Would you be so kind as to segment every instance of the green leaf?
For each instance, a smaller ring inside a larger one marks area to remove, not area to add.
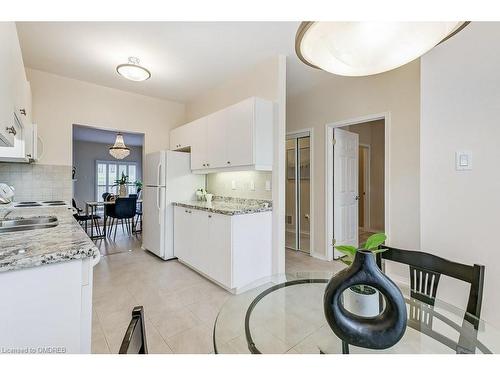
[[[379,249],[373,250],[371,252],[374,254],[380,253],[384,252],[388,250],[387,248],[383,248]]]
[[[336,249],[345,254],[348,255],[354,256],[357,250],[354,246],[344,245],[340,245],[338,246],[334,246],[335,248]]]
[[[369,237],[366,242],[365,247],[366,250],[372,250],[377,249],[380,245],[384,243],[387,238],[387,236],[383,233],[376,233]]]

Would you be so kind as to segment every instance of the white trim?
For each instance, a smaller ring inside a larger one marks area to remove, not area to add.
[[[384,129],[385,145],[384,156],[385,160],[384,165],[384,210],[385,232],[388,238],[387,244],[390,245],[391,234],[390,213],[390,144],[391,115],[390,111],[381,113],[363,116],[356,118],[339,121],[325,124],[325,201],[326,205],[325,236],[325,253],[328,260],[332,260],[334,257],[333,247],[331,245],[331,240],[333,237],[333,183],[333,147],[330,146],[333,139],[333,128],[342,127],[379,120],[384,120]]]
[[[314,233],[315,235],[314,226],[314,190],[315,192],[314,183],[315,180],[314,175],[314,165],[315,167],[314,158],[314,128],[305,128],[301,129],[287,132],[285,136],[295,136],[302,135],[307,136],[307,132],[309,134],[310,152],[310,174],[309,178],[310,184],[309,188],[310,192],[309,232],[309,249],[310,249],[309,253],[311,256],[318,257],[312,254],[317,254],[311,250],[314,249]],[[324,257],[319,258],[324,260]],[[286,179],[286,173],[285,176]]]
[[[371,145],[367,144],[360,143],[359,146],[365,148],[367,151],[367,158],[365,166],[366,168],[363,178],[364,180],[364,186],[366,193],[363,197],[364,205],[364,217],[363,228],[370,228],[371,224]]]

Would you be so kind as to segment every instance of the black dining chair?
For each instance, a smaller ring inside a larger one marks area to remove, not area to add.
[[[132,312],[132,318],[129,324],[119,350],[119,354],[148,354],[146,335],[145,327],[144,312],[143,306],[135,306]]]
[[[377,263],[382,269],[382,261],[386,260],[408,265],[410,273],[410,296],[429,305],[434,306],[436,297],[437,290],[441,275],[443,275],[469,283],[470,287],[465,319],[475,325],[480,317],[482,304],[484,283],[485,266],[476,264],[472,265],[468,265],[451,261],[428,253],[417,251],[399,249],[391,247],[384,247],[388,250],[377,254]]]
[[[132,233],[132,222],[136,214],[137,208],[137,198],[131,197],[126,198],[117,198],[114,205],[112,210],[107,213],[112,219],[110,227],[111,232],[113,228],[113,223],[115,226],[115,230],[113,239],[116,239],[116,235],[117,231],[118,221],[121,221],[122,229],[125,233],[124,224],[125,220],[126,231],[130,234]]]
[[[79,208],[74,198],[72,198],[72,204],[73,208],[77,210],[77,213],[73,215],[74,217],[79,223],[81,225],[88,221],[92,221],[92,219],[96,229],[99,236],[102,235],[98,220],[102,218],[98,215],[93,215],[93,218],[91,215],[81,214],[82,211],[83,213],[83,209]]]
[[[133,225],[133,233],[141,233],[142,231],[142,209],[138,207],[141,206],[143,205],[139,204],[137,209],[136,212],[136,216],[133,221],[132,223]],[[133,197],[139,199],[140,191],[140,189],[138,189],[138,194],[129,194],[129,197]],[[137,229],[137,227],[140,222],[140,230]]]
[[[104,205],[103,208],[104,218],[103,220],[104,228],[108,228],[106,226],[108,218],[108,217],[112,217],[112,216],[114,212],[114,205]],[[113,200],[113,194],[109,193],[110,192],[106,192],[102,194],[103,201],[106,202],[111,201],[112,198]],[[108,231],[106,232],[110,233],[110,228],[105,230]]]

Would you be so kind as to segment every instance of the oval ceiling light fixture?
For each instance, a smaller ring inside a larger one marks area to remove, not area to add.
[[[117,73],[127,79],[134,81],[145,81],[151,77],[151,73],[145,68],[139,65],[140,61],[137,57],[128,57],[128,63],[118,65],[116,69]]]
[[[376,74],[388,71],[403,65],[423,55],[434,47],[462,30],[470,22],[458,22],[302,22],[297,32],[295,40],[295,47],[297,55],[305,64],[335,74],[345,76],[364,76]]]
[[[117,159],[123,159],[127,157],[130,153],[130,149],[125,145],[122,133],[117,133],[115,142],[113,146],[109,148],[109,151],[110,155]]]

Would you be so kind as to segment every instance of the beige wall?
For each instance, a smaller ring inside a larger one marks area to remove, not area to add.
[[[31,85],[33,100],[33,121],[38,124],[40,135],[44,143],[44,153],[40,163],[55,165],[71,165],[72,155],[72,124],[79,124],[111,129],[145,133],[145,153],[169,148],[169,130],[185,121],[185,108],[184,104],[144,96],[63,77],[36,70],[27,69],[27,75]]]
[[[202,94],[190,102],[186,103],[186,117],[188,122],[204,116],[229,106],[252,96],[258,96],[268,100],[277,101],[279,97],[278,75],[279,59],[275,57],[264,61],[256,65],[249,70],[241,74]]]
[[[208,91],[186,104],[186,116],[188,121],[202,117],[252,96],[257,96],[276,102],[274,139],[272,182],[273,218],[273,272],[277,273],[285,271],[284,232],[285,208],[284,175],[285,165],[284,161],[285,151],[285,126],[286,104],[286,57],[280,55],[263,61],[252,68]]]
[[[390,224],[390,244],[407,248],[420,248],[419,188],[419,121],[420,99],[420,64],[418,60],[390,72],[369,77],[351,78],[331,75],[320,85],[287,100],[287,131],[294,131],[307,128],[314,128],[313,160],[314,206],[314,244],[313,255],[320,257],[327,257],[327,251],[325,239],[325,124],[386,112],[390,113],[390,132],[388,136],[390,140],[389,200]]]
[[[272,200],[272,191],[265,189],[267,180],[271,184],[272,176],[272,172],[254,171],[240,171],[236,172],[229,172],[208,174],[206,179],[207,183],[207,192],[221,196],[241,198],[263,199]],[[232,184],[233,180],[235,184],[235,189],[232,188]],[[251,189],[251,185],[252,181],[254,185],[254,190]]]
[[[378,120],[362,124],[348,126],[345,129],[358,134],[359,136],[359,143],[370,146],[370,184],[369,188],[370,194],[370,229],[377,231],[384,231],[384,189],[385,147],[384,143],[385,141],[384,120]]]
[[[496,47],[500,33],[500,22],[472,22],[464,30],[423,57],[421,82],[422,92],[421,145],[421,208],[422,248],[445,258],[469,264],[479,263],[486,266],[482,317],[500,329],[500,300],[498,290],[500,283],[500,254],[498,246],[500,195],[499,149],[500,128],[498,124],[500,117],[500,54]],[[438,297],[465,307],[469,289],[464,283],[452,282],[445,278],[438,289]],[[458,172],[455,168],[455,155],[456,151],[470,151],[472,155],[472,170]]]

